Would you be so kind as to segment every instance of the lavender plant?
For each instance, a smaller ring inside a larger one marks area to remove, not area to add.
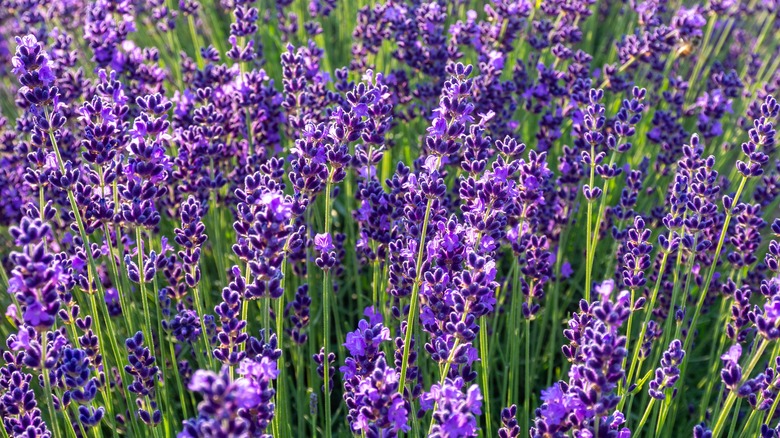
[[[728,438],[780,437],[780,167],[775,126],[780,115],[780,6],[775,1],[553,0],[418,1],[254,0],[0,0],[0,301],[5,313],[0,325],[0,429],[3,437],[394,437],[609,438],[686,436]]]

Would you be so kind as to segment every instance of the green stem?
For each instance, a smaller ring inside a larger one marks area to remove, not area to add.
[[[187,18],[190,35],[191,36],[197,64],[199,70],[203,69],[205,65],[204,60],[202,57],[200,50],[201,45],[198,36],[195,23],[194,17],[191,13]]]
[[[777,408],[780,401],[780,396],[775,396],[775,398],[771,407],[765,419],[764,424],[769,425],[769,424],[773,419]]]
[[[80,211],[72,189],[68,188],[66,191],[72,212],[75,218],[77,226],[88,261],[88,281],[91,289],[93,274],[97,275],[97,266],[92,253]],[[102,335],[99,313],[96,308],[92,308],[92,313],[95,319],[94,328],[99,341],[99,348],[106,358],[108,358],[107,352],[104,348],[106,344]],[[49,131],[48,135],[55,153],[59,169],[64,175],[65,171],[65,166],[53,131]],[[113,358],[115,364],[122,370],[124,370],[118,359],[121,355],[119,351],[115,349]],[[106,295],[101,281],[95,281],[98,289],[102,296]],[[48,109],[44,108],[44,114],[47,120],[50,120]],[[108,396],[104,393],[108,392],[104,389],[102,392],[105,400]],[[91,290],[86,293],[93,294]]]
[[[282,428],[286,431],[286,401],[285,368],[284,349],[282,349],[282,354],[279,359],[279,374],[277,379],[276,398],[277,415],[273,418],[278,422],[280,428]],[[279,346],[282,346],[284,334],[283,335],[284,305],[284,294],[276,299],[276,312],[275,317],[277,340]],[[282,436],[287,436],[285,432]]]
[[[283,258],[280,269],[282,273],[281,286],[283,292],[282,296],[277,299],[276,306],[276,314],[275,327],[277,336],[277,340],[280,346],[282,345],[284,336],[284,313],[285,297],[287,286],[287,280],[289,264],[288,257],[289,253],[290,237],[288,237],[283,248]],[[278,409],[278,413],[274,418],[279,424],[284,425],[288,424],[286,418],[287,413],[285,391],[286,393],[284,355],[285,352],[283,348],[279,361],[279,374],[277,380],[279,382],[276,394],[276,405]],[[302,420],[302,411],[299,414],[299,432],[303,431]],[[295,218],[291,218],[288,224],[288,228],[292,229],[295,222]],[[286,436],[287,427],[281,426],[285,431],[284,436]],[[247,264],[247,278],[250,274]],[[303,382],[303,376],[299,377]]]
[[[525,363],[524,370],[525,374],[524,385],[524,403],[525,407],[524,418],[525,429],[529,431],[530,421],[531,421],[530,414],[531,410],[530,409],[532,403],[530,394],[531,394],[530,388],[531,382],[531,371],[532,363],[530,359],[530,340],[531,336],[530,325],[530,318],[525,318]],[[533,287],[533,283],[530,288],[532,291]]]
[[[590,302],[592,275],[592,265],[590,264],[591,256],[593,249],[591,246],[592,241],[591,230],[593,204],[593,200],[586,200],[587,204],[586,241],[586,276],[584,297],[586,301]],[[590,157],[591,162],[590,167],[589,182],[589,186],[592,190],[594,184],[595,176],[595,145],[591,144]]]
[[[759,417],[759,409],[753,409],[745,424],[745,426],[739,436],[741,438],[746,438],[750,436],[750,431],[755,428],[754,424]],[[761,401],[761,399],[758,400]]]
[[[518,339],[520,335],[519,330],[519,322],[521,305],[520,294],[521,296],[519,274],[520,270],[518,264],[514,261],[513,266],[514,270],[512,280],[513,284],[512,289],[510,314],[509,320],[506,324],[508,336],[513,339]],[[517,388],[516,382],[519,372],[519,342],[511,342],[509,344],[510,358],[510,366],[508,370],[508,380],[506,405],[511,405],[514,401],[514,392]]]
[[[176,357],[175,350],[174,346],[172,342],[168,342],[169,349],[172,365],[175,371],[173,373],[175,377],[181,406],[184,418],[189,418],[187,406],[184,396],[185,393],[180,374],[178,371],[178,363]]]
[[[680,292],[682,287],[681,276],[681,270],[683,266],[683,249],[684,245],[680,244],[678,250],[675,265],[673,271],[673,288],[669,308],[669,313],[666,319],[663,330],[664,338],[662,345],[667,345],[668,337],[672,332],[671,328],[674,320],[675,305],[680,301],[680,308],[684,307],[686,294],[680,297]],[[687,267],[686,276],[690,274],[695,258],[693,254],[689,254],[688,261],[685,265]],[[682,217],[684,222],[687,216],[687,210]],[[681,234],[684,236],[686,230],[683,226]],[[694,243],[697,237],[694,236]]]
[[[39,185],[39,217],[43,222],[44,218],[44,210],[45,206],[44,189],[43,185]]]
[[[634,429],[632,435],[637,437],[641,436],[640,433],[643,427],[647,421],[651,412],[652,412],[656,398],[652,398],[648,404],[638,426]]]
[[[719,258],[724,244],[726,235],[728,231],[729,224],[733,216],[733,209],[729,209],[726,213],[725,219],[713,259],[713,262],[701,290],[698,302],[693,315],[689,331],[689,336],[686,337],[683,350],[690,351],[690,347],[694,337],[693,334],[696,328],[699,317],[718,263]],[[741,194],[747,182],[747,178],[743,176],[733,201],[733,207],[738,204]],[[682,360],[684,365],[690,355],[688,353]]]
[[[480,319],[479,338],[479,342],[481,370],[482,390],[485,409],[486,437],[493,437],[492,428],[491,403],[489,387],[489,362],[487,328],[487,318],[483,315]]]
[[[45,390],[47,396],[46,400],[53,400],[52,395],[52,391],[50,377],[46,368],[45,369],[45,364],[47,352],[47,346],[46,331],[41,334],[41,372],[43,377]],[[49,412],[50,420],[50,427],[55,438],[60,438],[60,432],[58,422],[54,410],[53,403],[45,403]]]
[[[626,351],[630,351],[630,342],[632,331],[633,318],[632,317],[635,312],[630,312],[627,324],[625,339],[625,347]],[[636,289],[632,287],[631,289],[631,300],[630,302],[633,309],[635,299]],[[618,381],[618,391],[620,394],[622,386],[622,381]],[[626,357],[623,357],[623,369],[625,369],[625,365]],[[630,386],[629,380],[626,380],[626,384]]]
[[[105,223],[103,228],[105,240],[109,251],[109,255],[110,259],[109,263],[112,267],[112,272],[114,276],[114,283],[117,288],[122,312],[129,313],[131,309],[126,302],[125,292],[120,285],[121,282],[119,272],[114,259],[114,250],[109,228],[107,223]],[[125,315],[125,317],[121,318],[124,322],[125,328],[128,334],[133,334],[131,323],[132,318]],[[120,253],[119,255],[120,259],[122,256]]]
[[[598,213],[595,219],[595,224],[591,233],[592,241],[590,245],[591,250],[587,262],[589,265],[592,276],[592,271],[594,262],[596,249],[600,238],[600,233],[601,223],[604,216],[611,179],[604,180],[604,186],[599,205]],[[617,156],[615,151],[613,149],[609,163],[610,167],[614,164]]]
[[[672,403],[671,391],[667,391],[666,397],[660,407],[656,420],[655,432],[655,436],[662,436],[661,432],[664,425],[666,425],[666,421],[669,410]]]
[[[559,240],[556,258],[555,273],[555,279],[552,296],[547,300],[552,302],[552,321],[550,337],[547,351],[551,353],[558,349],[557,336],[560,330],[560,324],[561,318],[559,314],[560,288],[563,282],[561,275],[562,266],[568,238],[569,231],[574,215],[568,214],[567,226],[563,231]],[[550,362],[548,365],[547,381],[546,386],[551,386],[554,366],[555,355],[550,353]]]
[[[205,363],[212,369],[214,369],[213,360],[213,356],[210,349],[210,344],[205,324],[205,314],[202,305],[199,289],[199,285],[195,284],[193,288],[193,300],[195,304],[201,328],[201,339],[204,349],[201,353],[205,358]],[[192,267],[192,274],[194,278],[194,271],[195,267]]]
[[[710,51],[707,49],[711,49],[708,44],[712,34],[717,18],[716,14],[711,14],[709,18],[707,26],[701,46],[701,54],[697,60],[697,61],[688,82],[689,84],[693,84],[698,77],[704,64],[709,57]],[[694,87],[690,87],[685,97],[685,101],[688,101],[692,94],[691,93]]]
[[[329,270],[326,268],[323,272],[322,288],[323,326],[323,349],[324,353],[323,362],[324,393],[325,417],[325,437],[330,438],[332,434],[332,424],[330,394],[330,381],[328,356],[330,336],[330,307],[331,283]],[[332,183],[330,173],[326,182],[325,195],[325,233],[330,235],[331,221],[331,195]]]
[[[457,350],[460,345],[461,339],[457,338],[449,355],[444,366],[443,370],[441,371],[439,383],[442,386],[449,373],[455,354]],[[432,416],[427,436],[429,436],[432,434],[432,430],[435,424],[435,418]],[[432,411],[435,412],[437,408],[437,403],[434,403]],[[464,315],[466,314],[464,311]]]
[[[725,345],[727,338],[726,334],[721,332],[721,326],[720,315],[724,315],[728,302],[726,299],[722,299],[720,309],[717,315],[719,316],[716,320],[712,342],[710,350],[713,354],[710,355],[708,368],[710,371],[707,376],[716,375],[720,366],[720,361],[716,360],[718,357],[717,353],[721,351]],[[720,380],[707,378],[707,388],[701,403],[700,421],[704,421],[706,417],[707,411],[710,406],[709,402],[715,385]]]
[[[656,303],[660,286],[667,262],[669,253],[664,251],[660,265],[655,285],[651,294],[650,303],[645,308],[645,317],[640,332],[639,336],[635,345],[629,370],[626,378],[627,386],[630,386],[635,372],[639,364],[639,353],[647,331],[647,326],[652,315],[652,311]],[[621,409],[625,402],[626,396],[622,397],[617,409]],[[624,366],[625,369],[625,361]]]
[[[718,438],[722,432],[732,407],[737,398],[737,393],[734,391],[730,391],[725,401],[722,409],[718,417],[713,430],[713,438]],[[747,379],[761,358],[769,342],[764,340],[762,337],[757,341],[760,344],[754,353],[750,362],[743,370],[743,380]]]
[[[152,326],[148,303],[148,298],[146,294],[146,291],[144,275],[143,252],[143,242],[140,227],[136,227],[136,242],[137,262],[139,273],[139,285],[144,316],[144,321],[145,323],[143,328],[144,336],[153,348],[153,339],[150,331]]]
[[[733,414],[728,436],[731,437],[734,435],[735,428],[739,418],[739,414],[741,406],[743,399],[740,397],[737,401]]]
[[[421,236],[418,242],[418,253],[416,261],[416,274],[410,299],[410,305],[407,317],[407,324],[404,342],[404,347],[400,378],[399,392],[403,395],[406,384],[406,378],[411,339],[417,317],[417,305],[419,288],[421,283],[422,267],[422,262],[425,249],[425,244],[428,226],[433,199],[429,199],[427,203],[422,229]]]

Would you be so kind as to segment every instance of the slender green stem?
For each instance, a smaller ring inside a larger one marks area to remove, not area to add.
[[[323,349],[324,353],[323,362],[324,371],[323,375],[324,379],[324,392],[325,418],[325,437],[330,438],[332,433],[332,423],[331,412],[329,362],[328,361],[330,336],[330,314],[331,282],[329,269],[323,270],[322,291],[323,333]],[[325,233],[329,235],[331,226],[331,193],[332,187],[331,176],[329,173],[326,185],[325,194]]]
[[[193,288],[193,300],[195,304],[201,328],[201,340],[204,349],[201,353],[205,358],[205,363],[212,369],[214,369],[213,358],[210,347],[207,330],[205,324],[205,315],[199,290],[199,286],[197,283]],[[194,266],[191,273],[194,278]]]
[[[156,292],[160,290],[156,275],[152,279],[152,283],[155,299],[155,307],[157,318],[157,328],[159,348],[160,366],[160,371],[162,379],[159,383],[161,388],[162,398],[158,397],[161,407],[161,411],[166,412],[167,407],[172,405],[172,399],[169,393],[169,386],[168,373],[166,361],[166,351],[162,345],[166,341],[163,329],[163,316],[159,298]],[[169,409],[172,413],[167,416],[163,416],[162,423],[166,436],[172,435],[171,423],[178,423],[175,412],[171,409]],[[147,237],[150,250],[153,248],[152,243],[152,235],[148,232]],[[178,369],[176,369],[175,359],[172,357],[171,362],[174,368],[174,374],[178,374]],[[107,320],[111,321],[107,315]]]
[[[592,240],[590,244],[590,248],[589,257],[586,262],[588,263],[592,278],[592,273],[596,250],[599,242],[601,225],[605,212],[611,179],[606,179],[604,182],[604,187],[600,198],[599,207],[591,235]],[[615,163],[617,155],[616,151],[613,149],[609,163],[610,167]]]
[[[671,395],[671,391],[667,391],[666,397],[660,407],[657,415],[655,429],[655,436],[662,436],[661,432],[666,423],[667,416],[669,412],[670,407],[673,403],[673,399]]]
[[[442,385],[449,374],[450,369],[456,353],[462,340],[458,337],[455,341],[442,370],[440,376],[439,384]],[[428,431],[428,436],[432,434],[432,431],[435,424],[435,419],[432,416]],[[436,411],[437,407],[437,403],[435,401],[432,411]],[[466,313],[464,311],[464,316]]]
[[[733,437],[737,422],[738,422],[740,409],[743,399],[739,398],[734,409],[728,436]]]
[[[145,283],[144,275],[143,252],[143,241],[140,227],[136,227],[136,244],[137,262],[139,273],[139,284],[145,324],[142,329],[145,337],[149,343],[153,346],[153,339],[150,331],[152,326]]]
[[[532,363],[530,357],[530,344],[531,332],[530,319],[525,317],[525,363],[524,370],[525,374],[524,385],[524,418],[525,430],[529,429],[531,418],[530,414],[532,402],[531,397],[531,377],[530,379]],[[531,285],[531,289],[533,289],[533,285]]]
[[[489,438],[493,436],[492,429],[491,402],[489,386],[489,353],[487,331],[487,319],[484,315],[480,317],[479,334],[480,365],[481,369],[482,390],[485,409],[485,418],[486,434]]]
[[[105,319],[112,334],[108,339],[111,339],[112,347],[116,353],[119,351],[116,342],[116,336],[113,336],[115,329],[106,308]],[[104,387],[102,389],[103,397],[106,403],[106,410],[110,415],[113,409],[113,405],[111,402],[111,390]],[[89,294],[92,313],[97,317],[98,308],[96,302],[95,294]],[[101,300],[104,306],[105,306],[105,300]],[[96,328],[97,324],[95,324]]]
[[[716,321],[715,325],[713,338],[711,347],[709,351],[712,352],[709,359],[709,366],[706,368],[710,371],[707,376],[716,375],[720,366],[717,353],[721,351],[725,345],[727,338],[726,334],[721,332],[721,328],[722,322],[719,317]],[[701,405],[700,420],[704,421],[706,417],[707,411],[710,406],[709,402],[716,383],[720,381],[716,379],[707,378],[707,387],[704,396],[701,400]],[[717,315],[723,315],[728,305],[728,300],[722,298],[720,309]]]
[[[592,263],[590,262],[592,258],[594,250],[593,246],[592,227],[593,205],[593,200],[586,198],[587,206],[586,239],[586,274],[584,294],[586,301],[590,302],[592,282]],[[591,144],[590,153],[589,186],[592,190],[595,183],[595,156],[596,152],[594,144]]]
[[[39,185],[39,217],[43,222],[44,218],[44,211],[46,203],[45,202],[44,191],[44,187],[41,183],[41,185]]]
[[[780,403],[780,396],[776,396],[768,413],[764,421],[764,424],[769,425],[769,424],[773,419],[778,406],[778,403]]]
[[[672,331],[671,329],[674,319],[675,306],[679,301],[681,307],[684,307],[685,299],[685,294],[680,298],[680,292],[682,289],[682,281],[680,281],[681,273],[683,265],[683,249],[684,245],[680,244],[678,250],[675,264],[673,271],[673,287],[669,309],[669,313],[664,325],[664,340],[666,341]],[[695,259],[694,254],[688,254],[688,262],[684,265],[688,268],[685,272],[689,275]],[[686,233],[686,228],[684,226],[681,233],[684,237]],[[682,216],[684,222],[687,216],[687,210]],[[665,341],[662,345],[666,345]],[[696,241],[694,236],[694,242]]]
[[[519,340],[520,333],[519,330],[519,324],[521,304],[520,295],[521,295],[519,273],[520,269],[518,263],[513,262],[512,286],[511,303],[509,318],[506,325],[509,338]],[[506,405],[511,405],[514,401],[514,391],[517,390],[517,381],[520,367],[519,363],[520,359],[519,342],[510,342],[509,349],[511,358],[508,370],[508,380]]]
[[[640,421],[638,425],[633,431],[632,435],[637,437],[641,436],[640,433],[643,427],[647,421],[651,412],[652,412],[656,399],[652,398],[648,404]]]
[[[718,263],[717,262],[722,251],[729,225],[733,215],[733,209],[727,210],[727,212],[715,252],[713,257],[713,261],[704,283],[701,288],[699,299],[693,315],[690,327],[690,335],[686,337],[683,349],[686,352],[690,350],[691,343],[694,337],[692,335],[696,328],[699,317]],[[738,204],[741,194],[747,182],[747,178],[743,176],[733,201],[734,207]],[[683,364],[685,364],[689,356],[687,353],[683,360]]]
[[[96,263],[92,254],[89,241],[81,214],[72,189],[68,188],[66,191],[70,205],[71,211],[75,218],[77,226],[88,261],[88,277],[89,287],[92,288],[93,276],[98,272]],[[101,327],[100,316],[96,308],[93,305],[91,310],[95,319],[94,328],[99,341],[99,348],[107,359],[105,347],[106,343],[103,337]],[[65,174],[65,165],[60,152],[56,138],[53,131],[49,131],[48,135],[55,153],[59,170]],[[124,378],[124,372],[119,359],[121,355],[120,351],[115,348],[113,358]],[[95,281],[98,291],[104,296],[105,292],[101,281]],[[44,115],[49,120],[49,114],[48,109],[44,108]],[[105,387],[101,391],[104,400],[107,396]],[[90,290],[86,293],[91,294],[94,292]],[[131,421],[135,424],[135,418]],[[106,313],[105,317],[110,318]],[[117,345],[114,341],[113,345]]]
[[[304,365],[304,347],[299,345],[297,348],[295,372],[296,382],[296,397],[297,419],[297,431],[299,436],[305,433],[305,417],[304,413],[306,408],[306,396],[305,371],[306,369]]]
[[[756,420],[759,419],[759,414],[760,410],[756,409],[752,409],[750,415],[747,420],[743,429],[739,436],[741,438],[746,438],[750,436],[750,432],[755,429]],[[757,423],[760,424],[760,419]]]
[[[46,400],[53,400],[52,395],[52,390],[49,373],[45,366],[48,342],[46,338],[46,331],[41,334],[41,371],[44,382],[44,387],[46,394]],[[50,423],[49,425],[55,438],[60,438],[60,432],[57,418],[54,410],[53,403],[46,403],[50,418]]]
[[[276,313],[275,328],[279,345],[283,345],[284,333],[284,311],[289,263],[288,255],[291,235],[286,240],[283,250],[283,257],[280,269],[282,273],[281,287],[283,291],[283,295],[276,300]],[[276,393],[276,398],[277,414],[273,419],[283,426],[282,427],[286,432],[281,435],[286,436],[287,428],[283,425],[287,424],[286,417],[287,413],[286,406],[285,357],[285,350],[282,348],[279,364],[278,387]],[[294,227],[295,217],[289,219],[288,228]],[[302,420],[299,423],[299,431],[303,431],[302,418],[298,417]],[[250,274],[247,265],[247,278]],[[304,381],[301,375],[299,380]]]
[[[182,411],[184,418],[189,418],[187,403],[184,397],[185,393],[180,374],[178,371],[178,363],[176,359],[176,356],[174,347],[173,342],[168,342],[169,351],[172,365],[175,371],[173,373],[175,377],[181,406],[182,406]]]
[[[737,399],[737,393],[734,391],[730,391],[725,401],[722,409],[719,414],[713,430],[713,438],[718,438],[722,432],[733,405]],[[743,370],[743,380],[747,379],[761,358],[769,342],[759,338],[759,345],[753,355],[750,362]]]
[[[574,215],[568,214],[567,226],[563,231],[559,240],[555,268],[555,277],[556,281],[554,283],[553,292],[547,302],[552,301],[552,321],[548,347],[548,352],[552,352],[558,350],[557,336],[560,330],[559,324],[561,320],[559,313],[560,289],[563,283],[561,274],[564,257],[568,241],[569,231]],[[552,380],[554,366],[553,362],[556,355],[550,354],[550,361],[548,369],[546,386],[551,386]]]
[[[635,312],[630,312],[627,324],[625,339],[625,347],[626,351],[630,351],[630,341],[632,333],[632,329],[633,319],[632,317]],[[630,302],[632,307],[634,306],[635,300],[636,289],[632,287],[631,289],[631,300]],[[618,392],[621,393],[622,385],[623,385],[622,381],[618,381]],[[623,369],[625,369],[625,363],[626,359],[624,356],[623,361]],[[630,385],[629,381],[627,379],[625,384]]]
[[[196,61],[197,63],[198,69],[202,70],[204,68],[205,64],[204,60],[201,54],[200,49],[201,45],[196,28],[194,17],[191,13],[187,18],[190,34],[194,48]]]
[[[375,242],[373,245],[373,251],[376,257],[372,264],[373,275],[372,282],[372,306],[378,306],[379,302],[379,291],[380,287],[379,282],[379,259],[377,251],[377,245]]]
[[[416,324],[418,294],[421,281],[422,269],[422,261],[425,250],[425,243],[432,204],[433,200],[429,198],[427,205],[420,239],[418,243],[418,253],[416,261],[416,274],[410,299],[410,305],[407,317],[407,324],[404,342],[404,347],[400,379],[399,392],[403,394],[406,384],[406,378],[412,333]]]
[[[283,352],[279,359],[279,374],[277,380],[276,397],[277,401],[276,405],[277,411],[275,418],[280,427],[287,431],[286,424],[286,387],[284,373],[286,368],[284,355]],[[284,294],[276,300],[276,304],[275,317],[277,340],[281,347],[284,337],[283,329],[284,311]],[[282,436],[288,435],[283,432]]]
[[[121,282],[119,272],[114,259],[114,250],[109,229],[107,223],[104,223],[104,236],[108,249],[110,258],[109,263],[112,267],[111,271],[114,276],[114,283],[118,290],[118,294],[122,311],[126,314],[130,312],[131,309],[126,302],[125,292],[120,285]],[[124,321],[125,328],[128,334],[132,334],[132,318],[125,316],[127,317],[120,318]],[[121,254],[119,256],[121,259]]]
[[[693,84],[697,79],[705,63],[709,58],[709,49],[711,49],[708,44],[712,35],[717,19],[717,14],[711,14],[708,20],[708,22],[700,49],[702,53],[698,58],[688,82],[689,84]],[[695,87],[690,87],[685,97],[685,101],[689,100],[692,91]]]
[[[661,261],[655,285],[651,294],[650,303],[645,308],[645,317],[640,332],[639,336],[635,345],[629,370],[626,378],[627,386],[630,386],[635,372],[636,372],[640,363],[639,358],[639,354],[647,331],[647,327],[657,300],[661,282],[666,266],[668,259],[669,252],[664,252]],[[624,395],[619,403],[618,408],[620,410],[625,403],[626,398]],[[625,361],[624,366],[625,369]]]

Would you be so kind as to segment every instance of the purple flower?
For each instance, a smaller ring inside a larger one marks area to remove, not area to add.
[[[260,198],[260,202],[268,207],[273,213],[275,220],[281,221],[289,218],[292,211],[292,204],[287,201],[284,195],[277,193],[264,193]]]
[[[29,304],[23,315],[24,322],[32,326],[51,326],[54,322],[54,318],[46,312],[43,307],[39,302],[36,301]]]
[[[518,438],[520,435],[520,427],[516,418],[517,410],[516,405],[511,405],[510,407],[502,409],[501,416],[502,427],[498,430],[498,438]]]
[[[288,304],[284,314],[289,316],[290,321],[293,327],[287,330],[294,342],[299,345],[305,344],[308,338],[306,331],[310,321],[310,308],[312,300],[308,292],[309,290],[308,284],[302,284],[297,290],[293,301]]]
[[[109,288],[107,290],[106,288],[105,299],[106,303],[114,303],[119,301],[119,294],[116,288]]]
[[[238,372],[239,374],[260,380],[261,379],[272,380],[276,379],[279,373],[276,362],[270,360],[266,357],[262,357],[260,361],[246,359],[239,364]]]
[[[352,356],[364,356],[368,348],[376,348],[384,341],[390,341],[390,332],[388,328],[381,326],[381,321],[371,326],[369,322],[365,320],[360,320],[357,331],[346,334],[346,341],[343,345],[345,346]]]
[[[548,389],[542,391],[541,399],[543,403],[541,410],[542,415],[546,418],[548,424],[556,425],[560,423],[570,410],[565,403],[565,396],[560,383],[556,383]]]
[[[319,252],[323,253],[332,251],[335,247],[333,244],[331,235],[328,233],[320,233],[315,235],[314,240],[315,249]]]
[[[127,388],[130,392],[136,394],[138,403],[137,415],[146,425],[157,426],[162,420],[162,415],[155,400],[156,396],[157,376],[160,371],[159,367],[155,365],[155,358],[149,348],[144,345],[144,338],[142,332],[137,332],[134,336],[127,339],[125,345],[129,354],[128,359],[129,365],[125,365],[125,372],[134,378]]]
[[[729,390],[736,391],[740,386],[742,378],[742,369],[739,364],[739,359],[742,353],[742,348],[740,344],[735,344],[729,348],[728,352],[721,355],[721,358],[724,362],[724,366],[721,372],[721,378],[724,384]]]
[[[607,279],[595,288],[595,292],[605,300],[608,300],[611,296],[615,288],[615,281],[611,279]]]
[[[71,265],[73,269],[80,273],[82,272],[86,265],[86,263],[81,257],[77,256],[76,256],[71,259]]]
[[[425,410],[435,409],[433,413],[434,426],[429,436],[439,438],[476,437],[479,429],[477,419],[481,414],[482,398],[478,385],[472,385],[463,392],[464,382],[460,377],[453,380],[448,378],[441,384],[434,384],[429,391],[422,396],[421,407]]]
[[[8,431],[21,431],[20,435],[31,437],[48,437],[53,436],[44,421],[33,388],[30,383],[34,376],[24,372],[13,364],[6,364],[0,371],[4,377],[3,382],[4,395],[2,400],[3,418],[3,427]]]
[[[199,370],[194,373],[188,386],[189,390],[203,394],[203,399],[198,405],[198,417],[184,421],[182,431],[177,437],[182,438],[199,438],[219,434],[226,436],[247,436],[251,427],[252,419],[239,414],[240,409],[255,409],[263,400],[259,389],[250,378],[242,377],[232,381],[228,373],[228,367],[224,366],[219,374],[205,370]]]
[[[561,274],[563,278],[569,278],[574,272],[571,265],[568,261],[564,261],[562,265],[561,266]]]
[[[371,436],[393,436],[399,432],[407,432],[411,428],[407,425],[408,419],[408,413],[404,399],[398,391],[400,374],[392,367],[388,367],[383,356],[379,356],[370,373],[362,379],[354,390],[345,394],[345,399],[350,406],[355,406],[348,415],[353,432],[362,431]],[[351,388],[350,384],[345,383],[347,388]]]
[[[56,78],[50,64],[50,57],[34,35],[30,34],[23,37],[16,37],[17,49],[11,61],[13,67],[12,71],[17,77],[22,86],[20,92],[31,105],[51,105],[58,93],[57,87],[50,87]]]
[[[383,322],[383,317],[381,313],[377,311],[374,306],[369,306],[364,309],[363,315],[367,317],[370,325],[374,326]]]
[[[621,297],[629,294],[625,293],[613,302],[607,294],[603,295],[601,300],[590,304],[582,300],[580,304],[580,312],[572,316],[563,335],[570,343],[562,348],[563,353],[572,364],[568,382],[561,381],[543,393],[543,403],[534,422],[531,435],[536,436],[542,433],[563,434],[569,431],[574,431],[574,435],[582,434],[594,434],[593,425],[594,417],[598,417],[602,426],[609,419],[619,415],[614,410],[620,399],[615,390],[625,374],[622,363],[627,354],[625,347],[625,337],[620,334],[620,327],[627,320],[631,310],[629,300]],[[609,285],[610,293],[614,285]]]
[[[9,337],[9,348],[15,351],[20,350],[25,350],[30,348],[30,343],[33,338],[30,333],[27,327],[23,326],[19,330],[15,336]]]
[[[665,391],[673,387],[680,376],[680,366],[686,353],[682,348],[682,341],[675,339],[670,343],[669,347],[663,354],[661,361],[661,366],[655,370],[654,379],[650,381],[648,391],[651,397],[662,400],[666,399]]]
[[[21,306],[23,321],[37,329],[50,329],[54,324],[62,303],[58,289],[68,290],[69,287],[73,287],[73,282],[65,272],[60,260],[47,250],[47,241],[51,232],[50,226],[37,218],[32,220],[25,216],[17,226],[10,227],[9,231],[13,239],[19,244],[23,245],[23,252],[12,252],[9,258],[15,267],[10,274],[8,292],[13,293]]]
[[[764,305],[764,316],[767,318],[770,325],[776,325],[776,323],[780,317],[780,296],[774,296],[771,300],[767,301]]]
[[[742,348],[740,344],[735,344],[729,348],[729,349],[726,353],[722,354],[720,358],[728,363],[738,363],[740,358],[742,354]]]

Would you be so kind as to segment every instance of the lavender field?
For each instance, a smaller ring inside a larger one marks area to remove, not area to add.
[[[633,437],[780,438],[780,162],[774,126],[780,114],[780,1],[767,0],[0,0],[0,303],[5,317],[0,318],[0,438],[334,437],[627,438]]]

